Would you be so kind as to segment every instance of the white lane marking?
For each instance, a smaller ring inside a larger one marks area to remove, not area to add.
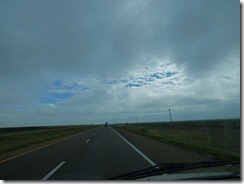
[[[58,165],[52,170],[44,177],[40,180],[46,180],[52,175],[64,164],[65,164],[65,161],[62,162]]]
[[[89,139],[85,141],[87,142],[85,143],[87,143],[91,140]]]
[[[153,166],[156,166],[156,164],[145,155],[140,151],[133,145],[121,135],[111,127],[110,128],[118,135],[126,142],[136,151],[146,160]]]

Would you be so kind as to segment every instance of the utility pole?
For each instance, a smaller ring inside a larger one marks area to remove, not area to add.
[[[172,122],[171,111],[170,107],[168,110],[169,112],[170,122]]]
[[[136,124],[137,122],[137,115],[136,117]]]

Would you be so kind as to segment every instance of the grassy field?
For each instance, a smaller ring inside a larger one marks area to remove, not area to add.
[[[150,137],[157,140],[183,148],[189,150],[213,157],[217,159],[240,160],[240,119],[233,119],[231,120],[210,120],[190,121],[186,121],[167,123],[142,123],[123,125],[117,125],[117,127],[125,129],[142,135]]]
[[[35,144],[53,139],[76,133],[87,130],[93,128],[97,127],[95,126],[89,125],[86,125],[82,126],[66,126],[44,127],[33,127],[11,128],[1,128],[0,131],[0,154],[15,150],[21,148]]]

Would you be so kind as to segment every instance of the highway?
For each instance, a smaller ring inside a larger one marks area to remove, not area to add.
[[[124,132],[122,131],[119,133],[110,126],[106,127],[102,126],[81,133],[65,140],[58,142],[9,160],[4,161],[0,161],[0,179],[3,180],[103,180],[148,167],[163,162],[170,162],[171,158],[175,162],[180,161],[174,158],[176,157],[184,161],[188,159],[194,160],[209,160],[209,158],[176,148],[171,148],[166,145],[156,148],[158,143],[143,137]],[[173,156],[170,151],[175,152]],[[147,146],[142,146],[146,144]]]

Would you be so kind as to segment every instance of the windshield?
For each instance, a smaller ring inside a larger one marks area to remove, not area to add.
[[[59,180],[63,181],[76,180],[165,180],[240,179],[241,141],[240,90],[240,2],[236,0],[87,0],[32,0],[0,0],[0,7],[0,124],[0,180]]]

